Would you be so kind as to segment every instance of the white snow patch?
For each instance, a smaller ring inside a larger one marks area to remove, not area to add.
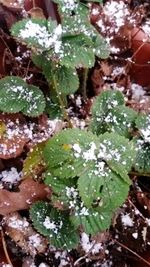
[[[13,167],[9,170],[11,171],[7,171],[7,170],[1,172],[0,176],[0,180],[3,182],[7,182],[13,184],[16,182],[20,181],[21,179],[22,173],[20,172],[19,174],[16,168]]]
[[[95,254],[99,253],[99,251],[103,248],[101,243],[95,243],[95,241],[90,241],[89,236],[90,235],[87,235],[84,231],[81,236],[81,245],[84,251],[87,253],[92,252],[90,253]]]
[[[132,233],[132,235],[134,238],[135,239],[139,238],[138,237],[138,233],[136,232],[134,233]]]
[[[133,227],[134,223],[132,219],[129,215],[130,214],[124,214],[126,215],[122,214],[121,217],[122,224],[125,226],[132,227]]]

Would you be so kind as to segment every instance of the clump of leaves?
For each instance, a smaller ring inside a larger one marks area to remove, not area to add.
[[[31,85],[27,84],[24,80],[18,77],[14,76],[9,76],[0,80],[0,110],[4,112],[10,113],[14,113],[21,112],[26,115],[32,117],[38,116],[43,113],[44,109],[45,109],[45,100],[44,96],[42,92],[38,87]]]
[[[41,68],[50,86],[50,96],[52,100],[52,112],[54,111],[53,104],[61,106],[65,118],[66,117],[64,109],[66,105],[66,95],[74,93],[79,87],[79,80],[77,70],[79,68],[87,69],[93,67],[95,63],[95,56],[102,58],[107,58],[109,54],[109,49],[107,43],[97,31],[90,23],[89,9],[87,4],[74,0],[70,2],[66,1],[56,0],[58,8],[61,24],[58,24],[57,21],[49,19],[49,20],[37,18],[30,18],[24,19],[14,24],[11,30],[12,35],[31,48],[33,52],[32,57],[33,62],[39,67]],[[86,82],[82,83],[86,85]]]
[[[132,131],[137,114],[134,110],[130,108],[125,106],[124,97],[122,93],[116,90],[108,90],[103,92],[96,98],[94,103],[92,107],[92,120],[90,125],[90,129],[95,133],[98,135],[107,132],[116,132],[121,135],[127,137],[131,136],[131,131]]]
[[[134,161],[135,153],[133,144],[123,137],[113,133],[106,133],[98,137],[92,133],[77,129],[69,129],[63,131],[49,140],[44,150],[44,156],[47,167],[47,171],[45,175],[45,183],[52,188],[53,194],[50,204],[38,202],[32,206],[30,213],[34,225],[37,230],[49,238],[51,243],[56,246],[61,248],[63,246],[70,248],[77,246],[78,240],[79,230],[81,228],[87,233],[93,235],[109,227],[113,213],[124,201],[128,194],[129,187],[131,183],[128,174]],[[66,232],[69,237],[67,239]]]

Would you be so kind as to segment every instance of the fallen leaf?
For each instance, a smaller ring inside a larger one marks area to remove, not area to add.
[[[37,254],[44,253],[46,250],[47,246],[47,242],[46,238],[42,237],[41,235],[37,233],[29,223],[26,218],[21,216],[19,213],[15,212],[13,212],[3,217],[3,219],[2,223],[6,233],[18,246],[22,248],[22,249],[25,253],[29,254],[34,257]]]
[[[0,3],[9,8],[15,9],[19,9],[19,11],[22,7],[22,5],[21,1],[13,0],[0,0]]]
[[[5,189],[1,189],[0,192],[0,213],[1,215],[5,215],[15,211],[29,209],[30,205],[38,200],[43,200],[49,198],[50,198],[51,192],[49,187],[45,186],[45,185],[35,181],[34,180],[29,178],[30,179],[26,179],[20,184],[19,188],[19,192],[11,192]]]
[[[3,137],[0,138],[0,158],[2,159],[6,159],[15,158],[21,154],[25,145],[28,140],[28,139],[22,136],[18,135],[19,136],[14,136],[14,137],[10,139]]]

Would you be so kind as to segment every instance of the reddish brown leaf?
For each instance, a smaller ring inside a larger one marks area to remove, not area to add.
[[[51,193],[50,189],[46,186],[29,178],[25,180],[20,184],[19,189],[21,191],[17,192],[11,192],[7,190],[3,189],[0,190],[0,213],[1,215],[5,215],[15,211],[20,210],[28,209],[32,203],[36,202],[38,200],[43,200],[49,197],[50,197]]]
[[[27,141],[27,139],[23,137],[18,135],[19,136],[16,136],[10,139],[8,139],[4,137],[0,138],[0,157],[1,159],[5,159],[14,158],[18,156],[22,153],[24,147]]]
[[[140,28],[134,28],[132,31],[132,48],[134,55],[135,53],[134,59],[134,63],[132,64],[131,73],[130,71],[131,76],[135,81],[137,83],[143,86],[146,86],[150,84],[150,74],[149,76],[150,71],[150,67],[149,63],[150,59],[150,45],[148,37]],[[144,43],[143,41],[144,39]]]

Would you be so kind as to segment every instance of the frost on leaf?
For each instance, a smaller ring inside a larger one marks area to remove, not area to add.
[[[31,85],[29,85],[25,82],[21,78],[13,76],[9,76],[0,80],[0,110],[4,112],[11,113],[16,113],[21,111],[23,113],[28,116],[35,117],[35,116],[39,116],[44,111],[45,107],[45,101],[44,96],[42,92],[38,87]]]
[[[63,131],[49,140],[44,150],[44,156],[48,169],[48,170],[45,176],[45,183],[51,187],[53,193],[52,200],[53,205],[61,209],[69,209],[72,216],[77,218],[72,220],[74,221],[76,226],[80,222],[84,228],[86,228],[89,234],[92,234],[105,229],[109,226],[113,212],[122,204],[127,196],[130,184],[130,180],[128,176],[128,171],[130,171],[135,156],[133,144],[130,144],[127,139],[116,134],[108,133],[98,137],[91,133],[77,129],[69,129]],[[93,222],[97,218],[98,225]],[[88,223],[89,219],[90,217],[91,223]]]
[[[74,227],[69,220],[67,216],[64,212],[58,211],[55,209],[51,208],[49,204],[41,201],[42,202],[36,202],[32,207],[30,210],[30,216],[33,222],[34,227],[42,234],[47,237],[51,244],[59,248],[63,249],[76,247],[79,241],[78,235]]]
[[[43,51],[52,49],[52,47],[56,53],[59,48],[60,48],[61,43],[60,39],[62,32],[61,25],[57,25],[55,21],[43,19],[25,19],[20,21],[13,25],[11,32],[13,36],[17,37],[26,43],[30,47],[34,47],[38,49]]]
[[[75,69],[73,68],[79,67],[90,68],[94,66],[95,60],[95,55],[102,58],[107,58],[109,54],[109,50],[108,46],[104,40],[90,23],[87,19],[88,15],[88,8],[78,3],[68,1],[68,4],[66,1],[65,7],[72,4],[76,6],[75,14],[70,16],[70,18],[65,15],[62,19],[62,25],[57,25],[56,21],[40,19],[25,19],[16,23],[11,29],[12,35],[20,39],[23,43],[25,42],[28,46],[32,48],[33,52],[38,55],[42,54],[45,58],[51,60],[55,63],[59,63],[61,65],[65,67]],[[58,7],[61,9],[61,5]],[[64,70],[63,68],[61,72]]]
[[[118,91],[116,91],[108,90],[101,93],[96,99],[93,105],[92,110],[92,120],[90,125],[90,129],[95,133],[99,135],[105,132],[117,132],[117,133],[126,137],[129,137],[131,132],[137,115],[135,111],[129,108],[124,105],[124,98],[122,93]]]

